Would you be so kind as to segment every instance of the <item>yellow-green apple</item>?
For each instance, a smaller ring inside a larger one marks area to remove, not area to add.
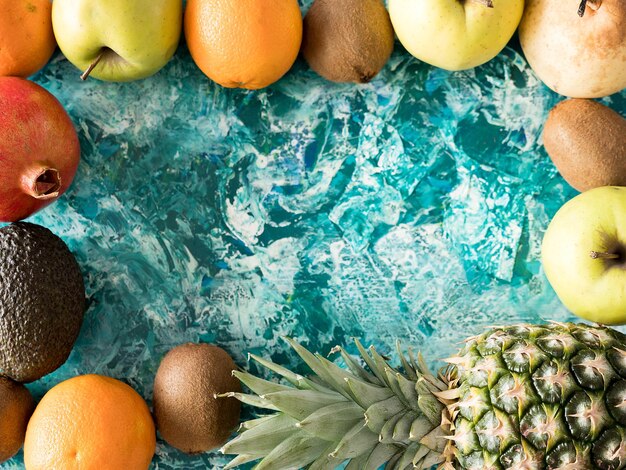
[[[544,237],[542,249],[542,262],[547,277],[558,296],[566,307],[575,314],[585,319],[599,323],[613,325],[626,323],[626,187],[607,186],[590,190],[579,195],[565,204],[557,213],[550,224]]]
[[[441,68],[454,71],[473,68],[491,60],[504,48],[515,32],[521,19],[524,7],[524,0],[389,0],[389,12],[397,36],[406,49],[418,59]]]
[[[553,90],[563,95],[576,98],[594,98],[606,96],[626,88],[626,0],[549,0],[528,0],[519,31],[521,46],[530,65],[542,81]]]
[[[89,75],[102,80],[111,81],[130,81],[145,78],[155,73],[165,65],[175,52],[181,35],[183,6],[181,0],[54,0],[52,11],[53,29],[60,48],[69,61],[85,72],[81,77],[85,79]]]

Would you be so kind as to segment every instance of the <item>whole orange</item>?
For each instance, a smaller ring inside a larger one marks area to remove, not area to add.
[[[302,17],[297,0],[188,0],[185,13],[184,27],[186,40],[193,59],[201,70],[212,80],[225,87],[255,89],[263,88],[279,80],[292,66],[298,55],[302,39]]]
[[[0,76],[17,76],[25,78],[37,72],[47,64],[56,47],[56,41],[53,33],[51,17],[52,2],[48,0],[0,0]]]
[[[52,388],[43,398],[37,407],[28,424],[24,448],[24,462],[27,470],[145,470],[149,468],[156,447],[156,435],[154,423],[146,403],[131,387],[117,380],[97,375],[84,375],[67,380]]]

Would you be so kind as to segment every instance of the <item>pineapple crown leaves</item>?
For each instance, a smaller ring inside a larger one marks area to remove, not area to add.
[[[384,465],[386,469],[429,468],[437,464],[451,470],[455,451],[451,436],[458,392],[452,367],[437,377],[430,373],[421,355],[415,356],[411,350],[405,356],[396,343],[403,371],[396,370],[372,347],[367,351],[359,341],[354,340],[364,366],[342,348],[334,348],[332,352],[340,354],[347,368],[342,368],[320,355],[312,353],[289,338],[285,339],[313,372],[312,376],[304,377],[262,358],[253,355],[249,357],[282,378],[284,383],[270,382],[242,371],[235,371],[234,375],[250,390],[251,394],[237,393],[225,394],[253,407],[265,409],[271,413],[242,424],[238,435],[221,449],[222,453],[237,455],[225,469],[230,469],[249,462],[258,461],[255,470],[278,470],[306,468],[310,470],[330,470],[347,461],[346,470],[375,470]]]

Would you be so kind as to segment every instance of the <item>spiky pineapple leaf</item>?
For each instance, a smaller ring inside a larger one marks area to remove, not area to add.
[[[418,395],[418,407],[420,409],[433,425],[438,425],[441,421],[442,413],[445,407],[432,393],[430,384],[422,378],[419,378],[416,384],[416,388]]]
[[[307,470],[334,470],[341,465],[342,461],[331,457],[331,454],[335,447],[335,443],[331,443],[319,457],[315,461],[311,463]]]
[[[388,388],[382,387],[365,382],[355,378],[348,378],[346,381],[351,390],[352,393],[355,397],[355,401],[362,407],[366,409],[376,403],[387,399],[393,396],[393,392]]]
[[[340,352],[341,356],[348,367],[352,373],[364,381],[372,383],[376,385],[382,386],[382,382],[374,375],[369,372],[359,364],[357,363],[355,359],[351,356],[342,348],[340,348]]]
[[[386,386],[391,386],[388,381],[386,370],[390,368],[386,359],[381,356],[374,347],[370,347],[369,352],[373,360],[376,365],[376,369],[380,371],[381,379]]]
[[[291,346],[304,361],[325,385],[344,395],[348,399],[352,399],[348,392],[345,382],[339,377],[334,376],[328,369],[320,358],[309,351],[293,340],[288,338],[287,340]],[[347,374],[346,371],[342,371],[342,374]]]
[[[393,438],[393,433],[396,426],[399,420],[404,416],[405,416],[405,412],[400,412],[386,421],[383,425],[379,433],[379,442],[386,444],[393,444],[396,442]]]
[[[397,453],[399,454],[394,455],[387,463],[384,468],[386,470],[394,470],[397,468],[396,465],[402,457],[402,453]]]
[[[333,385],[336,391],[341,392],[348,400],[354,400],[355,398],[352,394],[346,380],[350,378],[354,378],[355,376],[349,372],[343,369],[319,355],[315,355],[319,362],[321,367],[325,369],[329,376],[333,377]]]
[[[396,379],[398,383],[400,391],[405,400],[406,405],[417,412],[419,410],[418,405],[418,395],[415,386],[415,381],[411,381],[399,373],[396,373]]]
[[[331,442],[337,442],[351,429],[363,420],[363,408],[352,402],[342,402],[327,406],[316,411],[297,424],[297,426],[315,436]],[[332,427],[327,424],[332,422]]]
[[[223,446],[221,451],[226,454],[249,454],[256,455],[258,458],[268,454],[277,446],[292,435],[297,431],[296,420],[289,416],[281,413],[275,415],[241,434]]]
[[[291,388],[280,384],[262,379],[246,372],[234,371],[233,375],[237,378],[254,393],[260,396],[270,393],[282,391],[291,390]]]
[[[395,455],[401,452],[401,447],[394,445],[388,445],[379,443],[372,451],[364,462],[362,470],[376,470],[378,469]]]
[[[406,411],[406,407],[395,394],[386,400],[375,403],[370,406],[365,413],[366,424],[372,431],[378,434],[380,433],[384,425],[392,418],[402,411]]]
[[[413,422],[419,417],[418,413],[414,411],[409,411],[404,413],[396,423],[392,431],[391,440],[397,442],[404,442],[410,440],[410,433]]]
[[[280,411],[278,408],[263,398],[259,396],[241,393],[229,392],[230,393],[220,394],[216,397],[229,398],[234,398],[240,401],[245,404],[255,407],[275,411]]]
[[[252,462],[261,458],[257,455],[253,455],[241,454],[231,460],[224,468],[224,470],[230,470],[247,463]]]
[[[299,432],[286,439],[273,449],[258,465],[253,468],[256,470],[274,470],[278,469],[285,470],[296,470],[307,466],[314,461],[324,449],[328,446],[328,442],[317,438],[313,438],[305,433]]]
[[[333,404],[340,403],[348,404],[349,402],[343,396],[338,393],[329,391],[325,392],[310,390],[301,390],[291,389],[284,391],[276,392],[263,395],[264,400],[270,403],[278,409],[296,419],[301,421],[319,409]]]
[[[420,415],[415,419],[411,425],[409,433],[409,440],[411,441],[418,442],[425,436],[433,429],[433,425],[427,417]]]
[[[407,447],[403,453],[401,458],[395,468],[404,469],[409,467],[413,467],[413,461],[416,454],[420,448],[420,443],[413,443]]]
[[[405,408],[410,408],[410,406],[402,392],[399,381],[397,377],[397,371],[389,367],[386,367],[385,370],[387,381],[389,388],[393,391],[395,395],[403,404]]]
[[[284,367],[276,364],[270,361],[250,353],[249,357],[256,362],[271,371],[282,377],[293,385],[299,389],[312,389],[319,390],[321,387],[310,380],[300,375],[295,373]]]
[[[359,423],[343,437],[331,454],[332,457],[340,460],[353,459],[360,456],[365,452],[373,448],[378,442],[378,435],[374,433],[366,426],[363,423]]]
[[[398,339],[396,342],[396,348],[397,354],[400,359],[403,370],[404,370],[408,380],[414,382],[416,381],[418,377],[416,372],[413,366],[409,364],[404,353],[403,352],[401,347],[401,343]]]
[[[381,386],[385,385],[385,375],[383,369],[379,369],[377,364],[375,360],[374,360],[363,346],[358,339],[355,339],[355,343],[360,354],[362,358],[366,364],[379,381]]]
[[[362,470],[368,457],[367,453],[359,456],[350,460],[347,465],[346,464],[345,470]]]
[[[413,449],[417,448],[413,457],[412,464],[417,467],[420,463],[424,461],[431,452],[431,450],[427,448],[428,447],[422,445],[418,445],[417,447],[413,446]]]
[[[336,347],[350,370],[346,370],[318,354],[313,354],[294,341],[287,340],[314,373],[311,377],[302,377],[257,356],[251,357],[291,383],[293,387],[267,381],[243,372],[235,373],[249,389],[261,396],[237,394],[244,402],[279,411],[266,420],[261,418],[243,426],[244,432],[223,448],[224,452],[240,454],[231,468],[238,462],[251,461],[255,455],[261,460],[255,469],[270,470],[305,468],[309,470],[332,470],[347,460],[347,469],[374,470],[387,462],[387,468],[407,469],[405,454],[418,461],[433,460],[432,452],[441,458],[440,453],[428,448],[427,443],[439,450],[439,446],[429,441],[435,428],[439,426],[444,406],[433,395],[433,391],[440,391],[440,381],[429,373],[420,356],[416,361],[409,351],[410,362],[402,355],[401,362],[407,369],[403,374],[389,365],[386,359],[372,348],[367,352],[357,340],[356,344],[366,365],[362,366],[342,349]]]
[[[422,468],[430,468],[436,465],[440,465],[444,461],[440,453],[430,451],[427,455],[416,464],[414,460],[414,466],[418,466]]]
[[[249,420],[241,423],[239,431],[242,432],[253,428],[271,419],[276,416],[280,416],[280,413],[275,414],[265,415],[259,418]]]

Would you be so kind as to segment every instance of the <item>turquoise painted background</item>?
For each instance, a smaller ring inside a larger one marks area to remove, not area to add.
[[[89,305],[81,335],[67,365],[30,387],[38,397],[58,382],[81,373],[101,373],[127,381],[151,403],[153,378],[162,356],[173,346],[190,341],[213,342],[227,349],[244,368],[248,351],[305,371],[280,338],[286,334],[323,353],[357,336],[386,352],[392,350],[396,337],[422,351],[433,363],[456,350],[458,341],[492,324],[570,319],[547,283],[539,262],[540,239],[551,217],[575,192],[564,183],[542,148],[539,136],[549,109],[561,99],[539,83],[514,44],[493,61],[473,71],[450,73],[419,63],[398,46],[389,64],[373,82],[365,86],[331,84],[310,71],[301,59],[284,79],[266,90],[255,92],[222,89],[205,78],[193,63],[184,45],[166,68],[150,79],[125,85],[79,80],[79,72],[59,55],[35,79],[64,103],[79,130],[83,157],[75,182],[65,197],[32,219],[63,237],[76,254],[85,275]],[[220,468],[226,460],[217,454],[188,457],[159,441],[154,469]],[[625,93],[603,100],[618,111],[626,112]],[[1,469],[22,468],[20,455]]]

